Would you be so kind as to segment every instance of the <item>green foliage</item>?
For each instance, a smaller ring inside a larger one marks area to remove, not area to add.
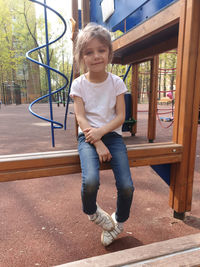
[[[0,51],[1,49],[0,58],[0,75],[1,83],[7,81],[15,81],[19,72],[27,72],[30,62],[25,57],[26,52],[35,47],[45,44],[45,28],[43,16],[38,18],[36,17],[35,10],[35,4],[27,0],[0,0]],[[50,66],[63,72],[70,78],[72,56],[67,48],[70,46],[67,40],[58,42],[54,45],[49,47],[50,57]],[[54,40],[60,33],[63,27],[58,18],[57,27],[53,27],[49,21],[48,23],[48,33],[49,41]],[[45,94],[48,90],[47,77],[47,70],[41,67],[40,68],[41,94]],[[31,54],[31,57],[45,64],[46,62],[46,47],[40,50]],[[63,85],[63,78],[51,71],[52,85],[53,90],[54,90]]]
[[[0,58],[0,70],[1,82],[6,81],[15,80],[16,72],[19,66],[23,64],[25,51],[27,51],[30,46],[31,40],[27,30],[24,26],[25,24],[23,16],[24,6],[25,2],[17,0],[14,1],[10,0],[0,0],[0,47],[1,51]]]

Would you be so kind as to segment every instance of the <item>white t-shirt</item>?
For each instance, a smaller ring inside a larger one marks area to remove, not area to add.
[[[84,74],[75,79],[72,84],[71,88],[70,97],[77,96],[81,97],[84,103],[86,117],[89,123],[92,127],[97,128],[101,127],[109,122],[115,118],[116,114],[115,105],[116,107],[116,97],[121,94],[126,92],[127,89],[122,79],[115,75],[109,72],[107,79],[103,82],[99,83],[95,83],[89,82],[86,78]],[[119,134],[122,134],[121,127],[113,130]],[[79,133],[81,130],[79,126]]]

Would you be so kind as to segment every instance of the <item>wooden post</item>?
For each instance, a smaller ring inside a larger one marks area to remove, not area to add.
[[[72,34],[73,48],[73,79],[79,77],[80,73],[79,67],[78,66],[75,60],[74,56],[74,52],[76,43],[76,39],[78,32],[79,19],[78,12],[78,0],[72,0],[72,13],[73,23],[74,23],[72,28],[73,30]],[[76,136],[78,136],[78,126],[76,118],[75,121]]]
[[[181,0],[182,10],[180,17],[179,28],[177,68],[177,76],[176,89],[175,110],[173,136],[173,140],[175,143],[183,145],[183,157],[181,163],[179,164],[172,165],[170,193],[170,204],[174,211],[175,217],[184,217],[183,214],[187,211],[191,211],[193,181],[195,158],[198,120],[198,109],[200,89],[200,80],[199,76],[200,68],[200,0]]]
[[[149,103],[149,108],[148,127],[148,138],[149,142],[153,142],[155,138],[156,134],[156,121],[157,103],[157,97],[158,79],[158,74],[159,56],[157,55],[153,57],[153,58],[151,61],[151,71],[150,84]]]
[[[77,65],[75,61],[74,56],[75,44],[76,46],[75,42],[78,32],[79,19],[78,12],[78,0],[72,0],[72,17],[75,22],[74,27],[72,38],[73,44],[73,79],[74,79],[80,75],[78,66]]]
[[[89,2],[91,1],[87,0],[81,0],[81,12],[82,24],[82,28],[84,28],[90,21],[90,4]]]
[[[137,64],[133,64],[132,67],[132,81],[131,88],[132,104],[132,115],[135,120],[137,120],[138,101],[138,87],[139,83],[138,76],[138,71],[139,65]],[[132,128],[132,135],[135,135],[137,132],[137,123],[135,123]]]

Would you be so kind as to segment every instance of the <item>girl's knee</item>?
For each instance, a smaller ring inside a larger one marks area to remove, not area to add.
[[[89,194],[95,193],[98,189],[99,188],[98,184],[86,184],[84,187],[85,192]]]
[[[99,184],[98,179],[91,179],[87,178],[87,180],[86,178],[84,182],[83,180],[82,186],[82,190],[86,193],[91,194],[96,192],[99,188]]]
[[[131,198],[133,195],[134,190],[134,186],[132,185],[128,185],[123,187],[119,190],[122,195],[127,198]]]

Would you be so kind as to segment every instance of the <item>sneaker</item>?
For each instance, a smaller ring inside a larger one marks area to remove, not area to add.
[[[108,214],[97,205],[97,210],[95,214],[93,215],[95,216],[88,216],[91,221],[103,228],[103,230],[109,231],[113,229],[114,229],[115,225],[115,224],[111,216]]]
[[[113,230],[109,231],[103,231],[101,237],[101,241],[104,246],[107,246],[111,244],[123,230],[123,225],[118,223],[115,218],[115,213],[113,213],[111,217],[112,217],[112,218],[115,223],[115,228]]]

